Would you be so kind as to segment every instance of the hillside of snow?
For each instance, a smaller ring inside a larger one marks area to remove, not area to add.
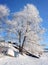
[[[48,52],[47,54],[43,54],[39,59],[25,55],[26,54],[23,55],[19,54],[15,57],[5,56],[0,54],[0,65],[48,65]]]

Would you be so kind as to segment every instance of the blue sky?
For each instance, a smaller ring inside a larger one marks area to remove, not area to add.
[[[24,6],[25,5],[28,3],[33,4],[36,6],[40,13],[40,15],[42,18],[43,19],[42,26],[46,28],[44,29],[47,29],[46,33],[44,35],[44,39],[45,37],[44,41],[43,41],[40,43],[47,44],[48,46],[48,0],[0,0],[0,4],[2,4],[7,5],[7,6],[11,11],[11,13],[16,12],[21,10]],[[46,47],[48,47],[47,45]]]

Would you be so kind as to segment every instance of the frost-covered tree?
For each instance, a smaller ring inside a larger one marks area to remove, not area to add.
[[[2,38],[3,40],[3,35],[2,37],[1,33],[3,33],[6,27],[6,21],[8,17],[10,11],[9,8],[8,9],[6,5],[0,5],[0,39]]]
[[[40,23],[41,25],[42,19],[39,14],[39,12],[35,6],[31,4],[27,4],[27,5],[23,7],[25,8],[20,11],[15,13],[14,14],[12,20],[8,20],[7,23],[9,27],[8,30],[11,32],[8,34],[12,33],[16,35],[16,38],[15,36],[17,43],[18,41],[19,47],[19,51],[21,51],[22,53],[24,47],[25,48],[28,50],[29,49],[30,51],[31,47],[34,51],[36,49],[35,46],[39,44],[41,39],[43,39],[41,37],[44,31],[45,30],[41,27]]]

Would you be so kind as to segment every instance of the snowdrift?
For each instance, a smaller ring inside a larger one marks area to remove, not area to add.
[[[43,54],[39,59],[28,56],[24,54],[24,55],[19,54],[17,57],[14,57],[4,56],[0,58],[0,65],[48,65],[48,56],[47,58],[46,54]]]

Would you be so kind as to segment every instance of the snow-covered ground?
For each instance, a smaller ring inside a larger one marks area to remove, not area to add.
[[[0,65],[48,65],[48,52],[47,54],[43,54],[39,59],[25,55],[24,53],[24,55],[20,55],[20,54],[16,57],[12,57],[8,56],[0,55]]]

